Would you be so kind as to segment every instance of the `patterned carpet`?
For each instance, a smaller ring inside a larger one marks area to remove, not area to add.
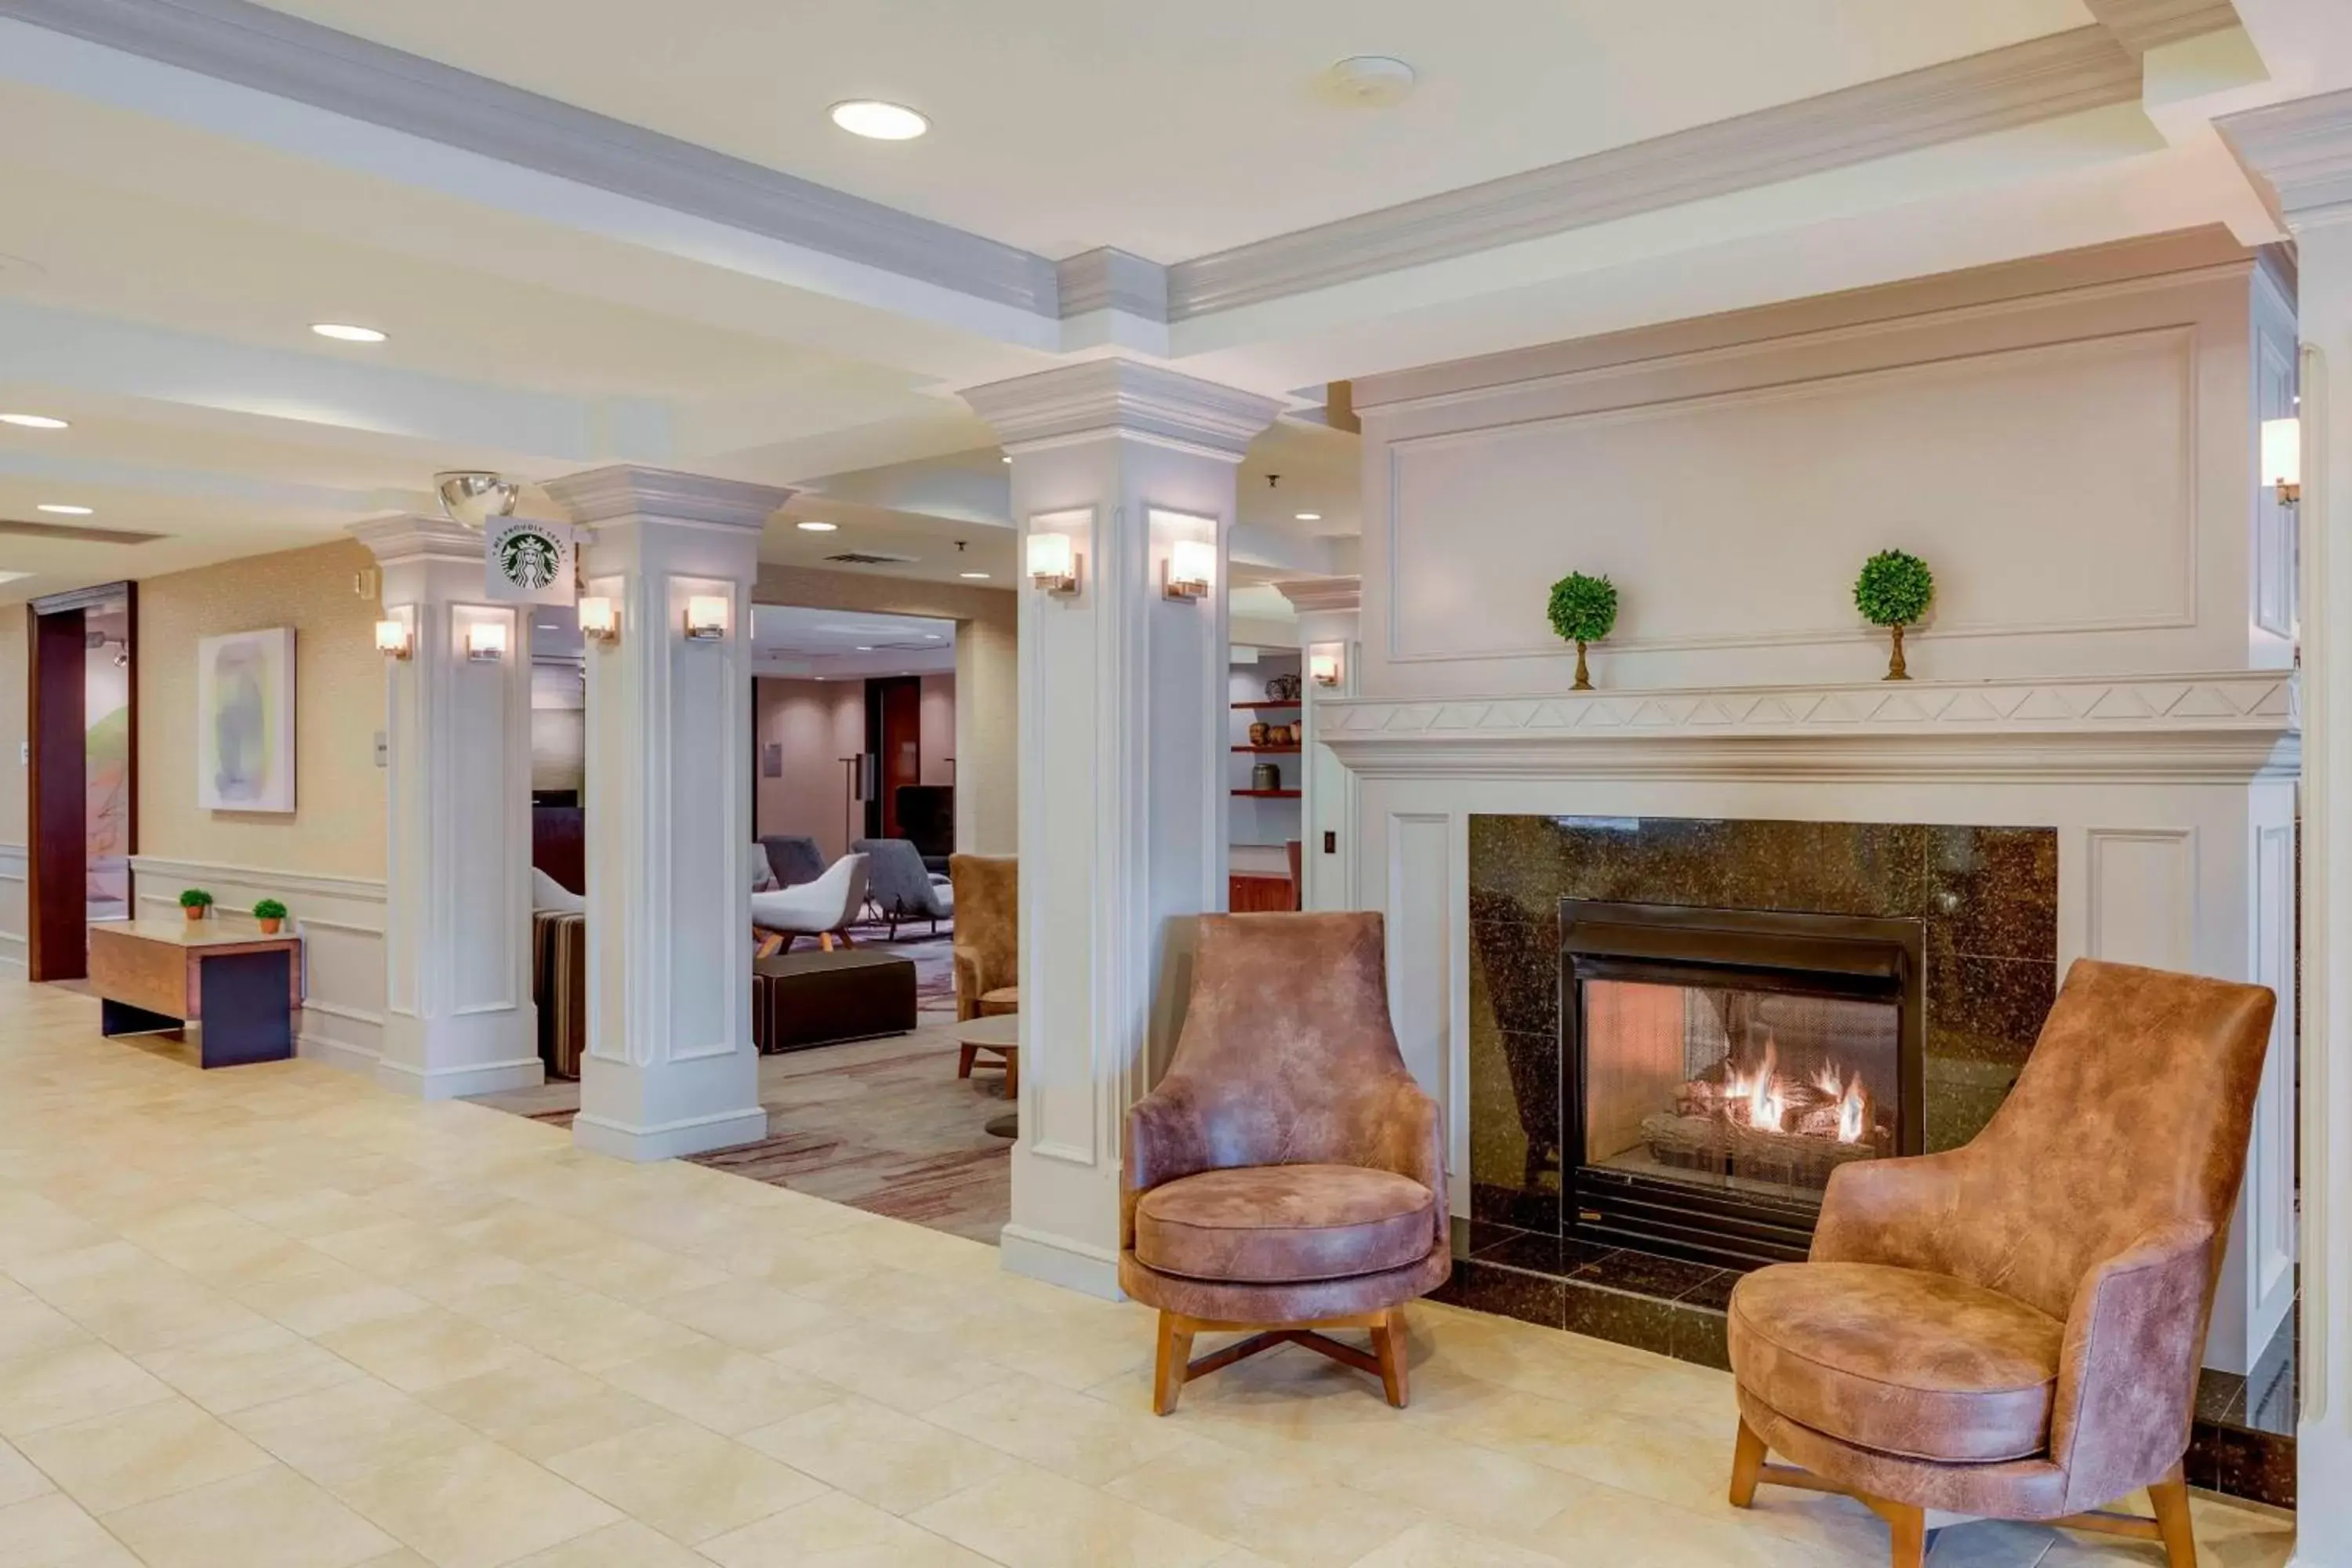
[[[955,1077],[958,1050],[952,1017],[927,1013],[923,1026],[907,1036],[799,1050],[760,1059],[761,1099],[771,1113],[772,1136],[758,1143],[697,1157],[698,1163],[991,1244],[1010,1215],[1010,1142],[986,1134],[983,1124],[1005,1110],[1000,1073],[980,1067],[970,1080]],[[484,1097],[481,1103],[559,1125],[568,1124],[578,1109],[578,1083],[551,1081],[540,1089]]]

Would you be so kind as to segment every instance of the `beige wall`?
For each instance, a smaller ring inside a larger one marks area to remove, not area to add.
[[[1017,600],[1013,591],[771,565],[763,566],[752,596],[759,603],[923,616],[956,621],[957,841],[960,848],[980,853],[1013,854],[1019,843]]]
[[[139,584],[140,853],[143,857],[323,875],[380,879],[385,871],[385,774],[374,764],[374,738],[384,723],[383,658],[372,646],[375,602],[353,594],[354,575],[374,564],[367,550],[354,542],[340,542],[144,580]],[[195,644],[207,636],[289,625],[296,631],[296,811],[289,815],[204,811],[195,804]]]
[[[919,784],[928,786],[952,786],[956,740],[956,710],[955,679],[952,674],[933,674],[921,676],[919,717],[919,737],[920,758]]]
[[[765,678],[756,680],[756,747],[759,756],[756,831],[760,835],[794,834],[813,837],[828,862],[846,850],[848,819],[846,770],[838,759],[864,750],[865,682]],[[782,749],[782,773],[771,779],[764,769],[765,748],[772,743]]]

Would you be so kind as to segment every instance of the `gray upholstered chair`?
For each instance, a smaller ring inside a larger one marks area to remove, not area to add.
[[[952,889],[948,885],[935,884],[915,844],[904,838],[863,838],[853,841],[851,851],[867,856],[867,897],[889,927],[887,940],[895,940],[898,926],[902,921],[929,920],[935,932],[938,921],[952,914]]]
[[[770,835],[759,839],[767,852],[770,865],[780,886],[789,888],[814,881],[826,871],[826,863],[813,837],[794,835]]]

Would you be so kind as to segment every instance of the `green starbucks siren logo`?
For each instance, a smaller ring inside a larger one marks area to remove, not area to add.
[[[533,592],[545,589],[556,582],[562,563],[562,552],[560,543],[550,532],[528,526],[513,528],[499,543],[498,566],[503,577],[519,588]]]

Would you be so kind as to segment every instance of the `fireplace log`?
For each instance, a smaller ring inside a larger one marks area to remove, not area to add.
[[[1884,1157],[1891,1152],[1891,1134],[1884,1125],[1875,1126],[1855,1142],[1841,1142],[1832,1136],[1755,1128],[1720,1115],[1659,1112],[1643,1119],[1641,1131],[1654,1159],[1664,1164],[1716,1173],[1735,1168],[1761,1177],[1785,1174],[1790,1184],[1824,1187],[1832,1172],[1850,1161]]]

